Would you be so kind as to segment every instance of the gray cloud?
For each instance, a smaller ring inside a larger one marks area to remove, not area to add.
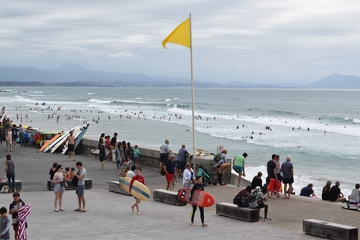
[[[295,1],[278,0],[240,1],[236,0],[220,1],[215,0],[149,1],[141,0],[133,1],[113,0],[97,1],[93,0],[85,1],[15,1],[2,2],[0,10],[0,64],[25,65],[39,68],[58,67],[64,62],[74,62],[90,69],[116,72],[141,73],[156,76],[165,76],[189,78],[189,49],[169,43],[166,51],[161,45],[162,40],[179,24],[188,17],[188,13],[192,12],[192,22],[194,73],[195,78],[219,81],[250,81],[263,83],[285,81],[297,83],[314,81],[335,72],[346,74],[360,75],[359,63],[360,59],[360,32],[357,25],[360,20],[360,2],[353,0],[337,1],[333,0]]]

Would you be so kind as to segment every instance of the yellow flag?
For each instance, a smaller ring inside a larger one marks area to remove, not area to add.
[[[162,44],[166,49],[166,43],[169,42],[176,44],[182,45],[186,47],[190,48],[190,18],[188,18],[177,27],[163,40]]]

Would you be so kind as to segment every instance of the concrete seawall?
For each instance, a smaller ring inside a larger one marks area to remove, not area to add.
[[[137,146],[140,150],[139,161],[143,166],[147,166],[155,168],[159,168],[160,149],[152,148],[144,146]],[[200,165],[207,170],[207,171],[211,176],[211,182],[215,181],[216,183],[218,180],[217,173],[212,156],[206,156],[202,157],[196,157],[191,160],[191,163]],[[90,150],[97,148],[98,140],[83,138],[80,145],[77,149],[77,153],[78,152],[85,155],[91,155],[92,151]],[[232,178],[230,169],[223,175],[223,183],[233,183],[235,178],[236,182],[238,178],[233,176],[233,181]],[[195,167],[196,176],[198,171],[198,167]],[[177,157],[177,151],[172,153]],[[190,161],[190,157],[188,156],[186,161]],[[247,180],[242,180],[245,181]]]

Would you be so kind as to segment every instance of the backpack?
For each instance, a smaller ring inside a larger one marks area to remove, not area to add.
[[[233,200],[234,205],[235,204],[239,206],[237,207],[249,207],[249,203],[248,196],[247,194],[246,196],[242,194],[243,192],[244,191],[240,191],[235,197]]]
[[[239,206],[240,204],[241,206],[241,201],[242,195],[240,191],[234,198],[233,200],[233,204],[235,204]]]
[[[254,191],[250,193],[248,197],[248,201],[251,202],[255,202],[257,199],[257,191]]]
[[[215,157],[213,159],[215,163],[216,163],[221,160],[221,157],[222,153],[219,153],[213,156]]]
[[[72,185],[75,187],[76,187],[78,183],[78,179],[75,175],[71,180]]]

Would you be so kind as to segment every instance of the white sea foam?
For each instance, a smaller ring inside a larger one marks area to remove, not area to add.
[[[98,93],[94,92],[89,92],[88,95],[96,95]]]

